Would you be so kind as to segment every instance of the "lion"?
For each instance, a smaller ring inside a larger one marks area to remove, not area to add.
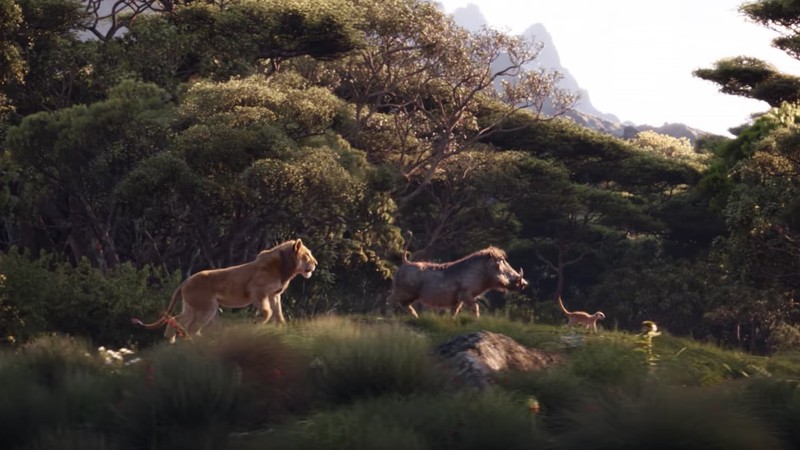
[[[152,330],[168,324],[165,335],[171,342],[175,342],[177,334],[185,335],[200,334],[201,329],[214,319],[219,307],[239,308],[253,305],[263,313],[263,324],[272,318],[274,311],[280,324],[285,323],[281,305],[281,295],[295,276],[299,274],[308,280],[318,265],[311,251],[298,239],[284,242],[270,249],[261,251],[252,262],[225,268],[201,271],[187,278],[174,292],[167,308],[160,319],[152,323],[145,323],[136,318],[132,318],[133,323]],[[178,298],[182,298],[182,311],[176,318],[170,315],[177,302]]]

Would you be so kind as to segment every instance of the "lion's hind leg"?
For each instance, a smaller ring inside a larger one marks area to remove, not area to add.
[[[200,334],[202,329],[215,317],[219,307],[219,303],[215,295],[211,295],[204,293],[196,293],[193,295],[188,295],[184,297],[184,303],[183,310],[180,315],[176,318],[178,323],[182,329],[176,332],[184,334],[188,337]]]
[[[179,315],[167,318],[167,324],[165,332],[165,336],[170,343],[175,343],[178,337],[187,337],[188,329],[189,325],[193,322],[195,311],[191,306],[184,304],[182,311]]]
[[[200,335],[202,329],[208,325],[215,317],[218,311],[218,305],[216,300],[208,309],[196,310],[192,321],[187,328],[187,333]]]

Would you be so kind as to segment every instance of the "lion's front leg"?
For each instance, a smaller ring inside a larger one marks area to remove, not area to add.
[[[273,296],[273,307],[277,315],[277,318],[280,324],[285,324],[285,319],[282,312],[281,295],[282,294],[278,293]]]
[[[261,301],[260,309],[261,309],[263,316],[262,323],[266,323],[271,319],[273,312],[271,305],[272,302],[270,296],[265,296]]]

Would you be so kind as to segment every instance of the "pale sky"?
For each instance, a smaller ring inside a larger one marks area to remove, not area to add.
[[[729,136],[726,129],[748,122],[751,113],[768,110],[767,103],[720,93],[716,84],[692,76],[692,70],[709,67],[719,59],[741,55],[756,57],[771,63],[784,72],[800,75],[800,62],[769,45],[777,33],[747,20],[737,9],[744,0],[683,0],[661,1],[635,0],[437,0],[448,13],[469,4],[476,4],[492,27],[514,34],[522,33],[533,24],[542,23],[551,35],[562,64],[576,79],[581,88],[588,90],[591,102],[600,111],[614,114],[623,121],[659,126],[665,123],[679,122],[706,131]]]

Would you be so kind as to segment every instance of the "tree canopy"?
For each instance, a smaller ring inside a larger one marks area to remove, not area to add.
[[[64,313],[53,310],[38,317],[23,301],[52,302],[57,288],[30,295],[29,285],[54,277],[59,285],[102,278],[121,283],[152,303],[136,306],[137,313],[154,313],[162,307],[153,294],[198,270],[239,264],[282,240],[301,237],[321,262],[314,279],[294,284],[286,296],[288,315],[383,310],[390,279],[406,244],[415,259],[448,261],[492,244],[506,249],[513,266],[523,266],[532,288],[506,299],[524,317],[552,321],[558,294],[580,309],[603,308],[619,327],[637,329],[641,320],[659,319],[673,330],[765,349],[772,329],[794,327],[800,233],[797,222],[796,107],[782,102],[795,100],[795,79],[751,57],[725,59],[695,75],[718,83],[724,92],[761,99],[778,107],[741,130],[736,139],[706,138],[697,149],[686,140],[645,131],[627,140],[585,129],[560,116],[574,105],[578,95],[560,88],[561,74],[537,67],[541,44],[492,29],[465,31],[432,3],[421,0],[364,1],[360,0],[268,0],[123,2],[111,12],[96,0],[0,0],[0,282],[0,307],[9,314],[0,331],[17,330],[26,321],[43,330],[57,327]],[[794,2],[765,1],[741,7],[745,14],[785,33],[777,45],[791,54]],[[74,301],[99,310],[112,297],[119,305],[109,323],[136,302],[122,294],[108,294],[111,284]],[[122,341],[132,337],[93,328],[86,333]],[[763,304],[787,314],[763,314]]]

